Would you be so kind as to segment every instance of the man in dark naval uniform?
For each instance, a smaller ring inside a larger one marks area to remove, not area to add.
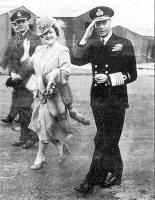
[[[111,19],[115,12],[109,7],[96,7],[89,12],[89,17],[93,20],[86,30],[81,40],[75,47],[72,54],[72,63],[76,65],[83,65],[88,63],[92,64],[93,77],[91,91],[91,106],[97,129],[97,132],[94,140],[95,146],[94,153],[89,171],[83,183],[74,189],[84,194],[92,193],[94,186],[98,185],[98,186],[106,188],[116,184],[120,184],[123,170],[123,164],[118,144],[119,142],[123,127],[125,115],[125,111],[128,106],[127,84],[136,80],[137,74],[135,56],[132,44],[129,40],[117,36],[112,32]],[[93,40],[89,40],[96,31],[96,38]]]
[[[37,138],[36,134],[29,129],[28,126],[30,122],[32,112],[31,105],[33,101],[33,96],[30,92],[25,86],[33,71],[26,72],[20,61],[20,59],[23,54],[24,49],[23,48],[23,42],[25,38],[29,38],[27,39],[30,40],[30,55],[32,55],[36,47],[37,46],[41,44],[40,38],[34,33],[29,29],[29,21],[28,21],[31,17],[30,13],[24,10],[18,10],[14,12],[10,18],[11,23],[18,28],[19,32],[17,36],[11,40],[9,44],[8,59],[8,63],[7,63],[10,74],[10,78],[8,80],[6,84],[8,86],[12,86],[13,88],[13,94],[14,102],[18,111],[19,117],[19,121],[21,129],[21,134],[19,140],[12,144],[14,146],[22,146],[23,148],[27,148],[32,147],[35,142]]]
[[[7,47],[6,45],[6,49],[2,60],[0,64],[4,70],[7,68],[8,68],[9,58],[11,55],[12,54],[10,45],[12,40],[16,39],[16,37],[19,33],[19,30],[17,26],[12,23],[11,24],[12,30],[14,31],[15,35],[12,36],[9,41]],[[12,92],[12,98],[10,110],[8,116],[5,118],[1,119],[2,122],[10,124],[13,122],[16,117],[18,113],[18,111],[17,106],[15,102],[16,98],[14,96],[14,92]],[[13,127],[12,125],[12,128],[17,129],[21,128],[19,126]],[[7,79],[10,80],[10,79],[11,78]],[[20,120],[15,120],[18,121]],[[8,81],[7,82],[8,84]],[[7,87],[7,84],[6,85]]]

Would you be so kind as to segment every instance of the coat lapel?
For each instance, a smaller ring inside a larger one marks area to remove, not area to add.
[[[31,31],[29,28],[26,33],[21,37],[19,42],[22,46],[24,40],[25,40],[27,37],[30,41]]]
[[[31,30],[29,28],[26,33],[23,35],[22,40],[26,40],[25,39],[30,37],[31,33]]]
[[[112,35],[105,45],[105,47],[106,47],[108,51],[112,51],[112,49],[116,44],[117,42],[118,44],[118,37],[113,33]]]

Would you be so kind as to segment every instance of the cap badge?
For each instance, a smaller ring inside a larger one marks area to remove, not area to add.
[[[17,15],[19,17],[21,17],[21,14],[18,10]]]
[[[103,16],[104,14],[104,12],[100,9],[98,9],[96,13],[96,16],[100,17],[98,16]]]

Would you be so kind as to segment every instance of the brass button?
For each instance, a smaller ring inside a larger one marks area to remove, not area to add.
[[[107,83],[105,83],[105,86],[107,86]]]
[[[97,84],[94,84],[94,86],[97,86]]]
[[[97,68],[97,65],[95,65],[95,68]]]
[[[97,74],[97,71],[95,71],[95,74]]]
[[[105,67],[108,67],[108,64],[106,64]]]
[[[108,74],[108,71],[105,71],[106,74]]]

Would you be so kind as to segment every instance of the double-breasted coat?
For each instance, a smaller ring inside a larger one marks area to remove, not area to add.
[[[101,41],[100,37],[99,37],[83,46],[79,44],[76,45],[72,53],[72,57],[71,62],[76,65],[83,65],[88,63],[92,63],[92,77],[93,75],[91,90],[91,106],[93,113],[97,129],[97,133],[94,140],[95,142],[95,149],[94,154],[90,168],[86,178],[90,184],[97,184],[104,181],[109,171],[116,176],[120,181],[122,174],[123,164],[118,144],[121,134],[123,126],[125,114],[125,109],[129,107],[128,100],[127,88],[127,84],[132,82],[136,80],[137,76],[137,72],[136,65],[135,56],[133,47],[130,41],[124,38],[119,37],[113,33],[112,35],[105,45]],[[102,83],[97,83],[94,78],[95,74],[100,74],[100,73],[108,75],[108,82]]]

